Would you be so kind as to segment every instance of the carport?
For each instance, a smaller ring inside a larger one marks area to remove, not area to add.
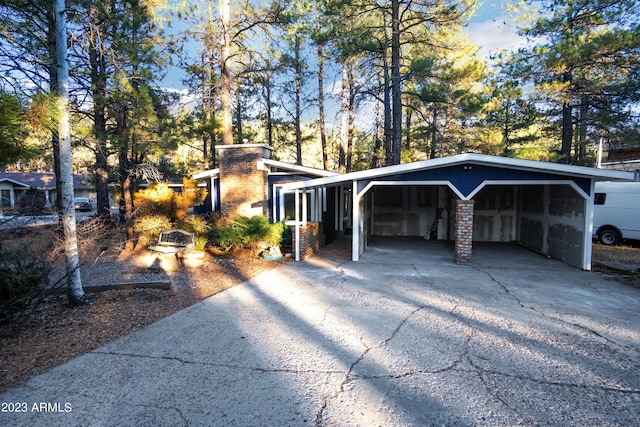
[[[281,193],[292,193],[295,198],[294,211],[289,213],[296,228],[295,239],[300,239],[298,229],[309,221],[330,223],[332,227],[324,227],[324,234],[352,232],[352,260],[357,261],[370,243],[371,236],[418,236],[425,239],[454,241],[456,262],[463,264],[470,263],[473,242],[516,242],[537,252],[586,270],[591,270],[591,236],[594,182],[608,180],[633,180],[633,173],[476,154],[462,154],[453,156],[286,184],[275,189]]]

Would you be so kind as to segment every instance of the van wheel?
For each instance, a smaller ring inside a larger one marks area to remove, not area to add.
[[[598,241],[605,245],[616,245],[620,243],[620,234],[614,229],[609,228],[598,231]]]

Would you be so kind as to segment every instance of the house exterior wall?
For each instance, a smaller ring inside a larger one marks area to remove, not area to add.
[[[220,158],[220,194],[221,212],[223,216],[233,217],[242,216],[269,215],[268,196],[268,171],[264,168],[258,168],[262,160],[271,157],[271,147],[259,144],[239,144],[237,145],[218,146]]]
[[[371,226],[371,234],[378,235],[407,236],[428,236],[430,227],[434,222],[438,208],[443,208],[442,218],[439,222],[438,233],[438,238],[446,238],[447,200],[449,189],[438,186],[381,186],[375,188],[374,193]]]
[[[546,252],[546,221],[545,216],[548,206],[547,196],[545,190],[545,186],[524,186],[521,190],[519,199],[520,209],[520,215],[518,219],[518,240],[527,246],[544,253]]]
[[[324,245],[323,238],[324,233],[323,230],[323,222],[309,222],[304,226],[300,225],[300,237],[299,241],[300,247],[300,259],[303,259],[314,254]],[[297,254],[296,242],[295,235],[292,238],[293,248],[293,252]],[[291,228],[291,232],[295,233],[295,228]]]
[[[520,191],[521,195],[520,202],[521,207],[518,228],[518,240],[527,246],[571,265],[583,268],[583,258],[585,234],[585,218],[587,207],[587,201],[568,185],[542,185],[540,186],[522,186]]]
[[[479,241],[497,242],[509,242],[516,240],[516,230],[517,208],[516,200],[517,194],[516,188],[512,186],[487,186],[475,196],[473,241]]]
[[[583,244],[585,233],[585,221],[586,201],[570,187],[565,185],[549,186],[549,229],[547,239],[548,251],[551,256],[573,266],[582,267]]]

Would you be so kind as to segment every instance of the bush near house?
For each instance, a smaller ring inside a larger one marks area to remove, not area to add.
[[[206,190],[197,187],[197,181],[184,178],[182,192],[174,192],[167,183],[157,183],[138,191],[134,195],[134,202],[136,213],[133,226],[135,231],[140,234],[143,241],[150,242],[156,240],[161,232],[174,228],[196,233],[196,238],[206,236],[208,229],[206,222],[203,218],[188,213],[190,209],[203,202],[207,194]]]
[[[237,247],[241,248],[250,249],[257,253],[267,250],[269,248],[280,248],[286,227],[283,222],[271,223],[267,217],[263,216],[246,217],[242,216],[231,220],[221,220],[215,225],[211,227],[209,237],[211,242],[216,246],[226,251],[230,251]]]
[[[197,205],[202,204],[207,194],[206,189],[197,187],[197,180],[184,178],[182,192],[176,192],[169,187],[168,183],[155,183],[147,188],[143,188],[134,194],[134,204],[136,211],[136,216],[141,217],[152,214],[166,216],[173,223],[182,220],[187,217],[190,209]]]

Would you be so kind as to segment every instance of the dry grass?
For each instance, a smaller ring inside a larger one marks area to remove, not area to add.
[[[625,264],[635,264],[640,265],[640,245],[630,245],[608,246],[597,243],[593,245],[593,250],[592,259],[595,261],[604,261],[617,262]]]
[[[604,274],[607,278],[624,284],[631,287],[640,288],[640,267],[633,272],[617,268],[612,268],[611,265],[605,265],[600,262],[616,263],[629,265],[640,266],[640,241],[632,244],[628,244],[616,246],[606,246],[598,243],[594,243],[592,253],[592,271]]]

